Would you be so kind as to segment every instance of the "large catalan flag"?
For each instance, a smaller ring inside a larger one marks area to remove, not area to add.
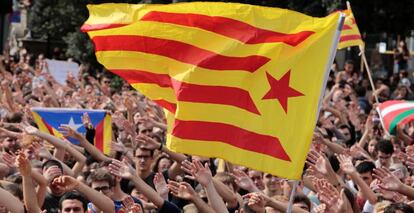
[[[410,122],[414,121],[414,101],[396,100],[392,100],[381,103],[378,107],[377,110],[380,116],[382,125],[387,132],[392,135],[397,135],[397,126],[406,124]]]
[[[58,130],[59,126],[66,125],[70,127],[81,134],[85,134],[86,130],[82,123],[81,116],[86,112],[90,116],[91,122],[95,129],[95,134],[94,145],[100,150],[106,154],[110,154],[110,148],[112,136],[111,116],[107,112],[103,110],[69,109],[71,108],[32,108],[32,114],[36,123],[38,126],[39,130],[50,134],[59,137],[63,138],[63,136]],[[68,140],[75,144],[80,142],[72,138],[68,138]]]
[[[318,112],[318,106],[327,77],[327,71],[332,61],[331,52],[335,50],[339,37],[338,25],[340,21],[339,14],[323,18],[314,18],[295,12],[281,9],[229,3],[183,3],[168,5],[146,5],[106,4],[89,6],[90,17],[81,28],[88,33],[95,45],[96,55],[99,62],[112,72],[124,78],[135,88],[174,114],[173,123],[168,139],[168,147],[174,151],[196,155],[222,158],[230,162],[291,179],[300,179],[304,163],[310,144]]]
[[[338,49],[341,49],[347,47],[363,45],[363,42],[354,16],[352,12],[352,10],[344,10],[339,12],[346,14],[344,24],[341,32],[340,41],[338,45]]]

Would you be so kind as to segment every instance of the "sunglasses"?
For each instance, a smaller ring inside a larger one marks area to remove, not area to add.
[[[108,186],[102,186],[100,187],[95,187],[94,190],[99,191],[103,191],[101,192],[107,191],[111,188]]]

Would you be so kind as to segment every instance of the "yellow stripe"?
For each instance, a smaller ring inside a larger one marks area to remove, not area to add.
[[[127,35],[148,36],[155,38],[165,39],[177,41],[185,43],[226,56],[232,56],[239,57],[248,56],[254,54],[269,57],[273,57],[275,52],[283,51],[282,52],[290,51],[293,49],[302,47],[308,45],[309,40],[311,40],[312,36],[294,48],[281,42],[254,44],[244,44],[240,41],[223,36],[218,34],[195,28],[177,25],[154,22],[139,22],[127,26],[114,29],[101,30],[89,32],[90,37],[92,38],[96,36]],[[308,30],[321,30],[316,27],[323,27],[318,25],[310,26]],[[284,56],[282,55],[279,60],[283,60]],[[154,30],[156,29],[163,29],[161,30]],[[273,51],[269,51],[270,48]]]
[[[64,137],[59,131],[52,127],[52,133],[50,133],[48,128],[46,126],[41,117],[37,112],[33,111],[32,110],[32,114],[36,124],[38,125],[38,129],[43,132],[53,135],[59,138],[64,138]]]
[[[286,33],[293,32],[297,32],[305,30],[309,30],[309,26],[316,24],[320,24],[324,22],[323,18],[315,18],[293,11],[283,9],[275,8],[254,6],[245,4],[227,3],[196,2],[192,3],[186,3],[166,5],[139,5],[117,4],[87,5],[91,15],[85,23],[88,24],[97,24],[118,23],[129,24],[138,20],[148,12],[151,11],[157,11],[181,13],[193,13],[205,15],[226,17],[238,20],[263,29],[271,30]]]
[[[39,130],[46,133],[50,134],[49,130],[43,122],[42,119],[38,113],[34,111],[32,111],[32,113],[34,120],[37,125]]]
[[[104,132],[103,139],[103,149],[104,154],[109,155],[111,151],[112,133],[112,127],[111,116],[107,114],[104,119],[104,123],[103,134]]]
[[[102,51],[96,53],[99,61],[102,64],[109,70],[124,69],[129,69],[146,71],[158,74],[168,74],[177,80],[190,83],[205,85],[218,85],[244,88],[239,84],[244,83],[249,84],[250,81],[246,81],[253,75],[247,72],[229,71],[231,72],[220,71],[220,78],[217,78],[217,71],[203,68],[177,61],[166,57],[155,55],[136,52],[122,51]],[[125,61],[136,61],[140,63],[125,63]],[[188,75],[190,71],[192,75]]]
[[[302,168],[295,168],[291,163],[273,158],[269,156],[241,149],[221,142],[199,141],[181,139],[170,135],[168,135],[168,148],[175,152],[184,153],[192,155],[200,156],[221,158],[234,164],[239,165],[244,165],[250,168],[261,171],[273,174],[280,174],[279,177],[298,180],[301,178]],[[306,157],[306,153],[309,147],[301,147],[295,155],[290,155],[293,157],[300,157],[300,159],[291,159],[297,161],[303,161]]]
[[[131,84],[132,87],[149,98],[155,100],[163,99],[171,103],[177,103],[176,98],[174,92],[171,88],[159,87],[158,85],[154,84],[135,83],[137,84]]]

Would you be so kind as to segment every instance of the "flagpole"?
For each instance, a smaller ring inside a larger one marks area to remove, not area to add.
[[[289,201],[289,205],[288,205],[286,213],[291,213],[292,211],[293,205],[293,201],[296,193],[296,189],[299,183],[299,182],[297,179],[294,183],[290,196]]]
[[[375,88],[375,83],[374,85],[373,79],[371,75],[371,71],[368,64],[365,53],[364,47],[363,45],[359,45],[359,48],[361,56],[362,62],[365,66],[365,70],[367,71],[368,78],[373,91],[373,93],[375,100],[376,103],[379,104],[379,100],[377,94],[375,94],[376,89]],[[346,2],[347,8],[348,10],[352,11],[351,6],[349,1]],[[360,69],[363,70],[363,68]],[[362,38],[361,39],[362,41]]]

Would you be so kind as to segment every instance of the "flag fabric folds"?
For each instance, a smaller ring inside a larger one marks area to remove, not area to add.
[[[338,45],[338,49],[342,49],[346,47],[356,46],[363,45],[363,42],[354,16],[352,12],[352,10],[344,10],[339,12],[346,14],[344,24],[341,33],[340,40]]]
[[[31,110],[35,121],[40,131],[42,131],[61,138],[64,138],[62,134],[58,131],[59,126],[66,125],[70,127],[81,134],[85,134],[86,130],[82,123],[81,117],[85,112],[89,115],[91,122],[95,129],[95,134],[94,145],[105,154],[109,154],[112,138],[112,134],[111,117],[106,111],[102,110],[71,109],[69,108],[32,108]],[[70,138],[66,138],[71,142],[75,144],[80,143],[76,139]]]
[[[397,135],[397,126],[406,124],[414,120],[414,101],[396,100],[390,100],[392,101],[387,101],[380,104],[377,109],[381,119],[381,122],[385,130],[391,135]]]
[[[94,44],[98,61],[109,70],[125,79],[136,89],[166,109],[173,115],[167,141],[168,147],[173,151],[195,155],[221,158],[230,162],[291,179],[300,179],[316,121],[320,97],[324,88],[332,48],[335,48],[340,35],[335,33],[338,26],[339,14],[323,18],[314,18],[295,12],[282,9],[230,3],[182,3],[167,5],[139,5],[117,4],[88,5],[90,16],[81,29],[87,32]]]

